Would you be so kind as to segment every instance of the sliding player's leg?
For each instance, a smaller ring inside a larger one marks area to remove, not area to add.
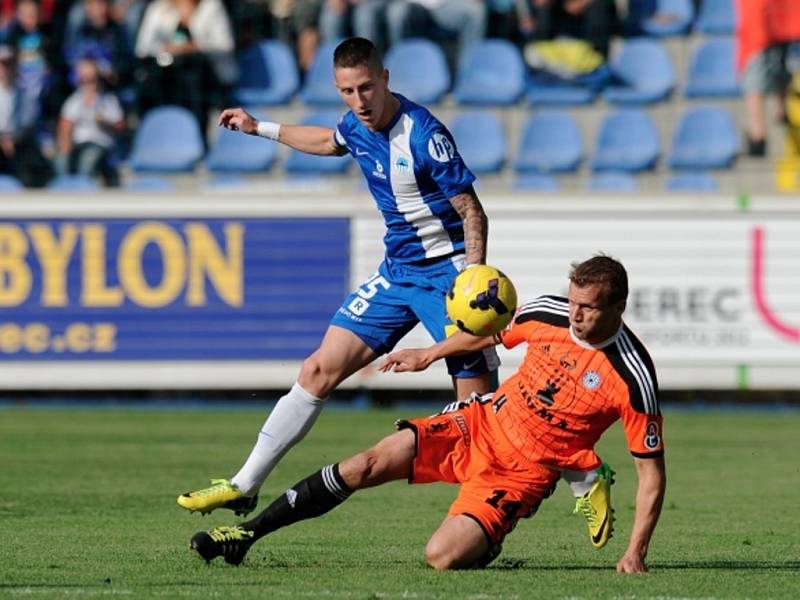
[[[376,352],[353,332],[332,324],[328,329],[318,350],[304,361],[297,383],[280,399],[267,418],[245,463],[231,480],[214,480],[211,487],[178,496],[178,504],[191,511],[209,512],[217,508],[230,508],[238,514],[247,514],[255,508],[257,501],[256,495],[263,482],[275,466],[290,449],[306,435],[316,420],[329,394],[347,377],[375,359]]]
[[[386,482],[409,477],[415,452],[415,437],[411,430],[402,430],[385,438],[373,447],[336,464],[329,465],[295,484],[275,500],[256,517],[237,526],[216,528],[206,532],[199,532],[190,540],[190,548],[198,553],[207,562],[221,555],[228,564],[239,565],[253,543],[272,532],[299,521],[320,516],[328,512],[343,502],[356,490],[381,484]]]

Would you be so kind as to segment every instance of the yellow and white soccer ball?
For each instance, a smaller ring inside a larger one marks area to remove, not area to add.
[[[493,335],[505,328],[514,316],[517,305],[517,295],[514,285],[504,273],[493,267],[486,265],[476,265],[467,268],[456,276],[446,298],[446,308],[448,316],[458,328],[468,333],[479,336]]]

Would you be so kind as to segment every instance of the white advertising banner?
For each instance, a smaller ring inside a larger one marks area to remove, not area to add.
[[[621,260],[629,272],[630,291],[625,320],[650,351],[656,365],[662,388],[800,388],[800,214],[736,211],[732,203],[728,212],[698,210],[648,213],[642,206],[604,212],[601,199],[594,204],[596,210],[571,210],[567,202],[563,212],[522,210],[513,215],[507,204],[484,202],[490,215],[489,263],[503,270],[515,283],[521,303],[546,293],[567,294],[569,264],[602,252]],[[523,350],[500,351],[505,370],[500,375],[508,374],[522,358]],[[372,268],[358,259],[378,250],[370,247],[356,253],[356,277],[364,277]],[[404,340],[403,346],[429,344],[428,334],[419,328]],[[366,239],[376,224],[360,220],[358,229]]]

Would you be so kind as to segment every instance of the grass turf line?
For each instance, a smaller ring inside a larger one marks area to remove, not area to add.
[[[240,568],[232,568],[220,560],[208,567],[186,548],[193,532],[238,521],[228,510],[205,517],[185,513],[174,502],[178,493],[205,485],[208,478],[230,476],[247,455],[264,414],[244,411],[42,410],[0,409],[0,597],[68,597],[121,595],[130,597],[341,598],[791,598],[800,597],[800,526],[797,518],[799,413],[669,412],[665,415],[668,470],[668,489],[664,511],[649,554],[650,576],[618,576],[613,567],[626,546],[632,520],[636,476],[618,424],[597,448],[618,472],[613,494],[617,518],[616,533],[606,549],[597,552],[590,545],[583,520],[570,514],[573,501],[564,483],[532,519],[522,521],[507,540],[502,556],[485,572],[436,573],[424,566],[421,552],[455,494],[456,487],[440,484],[410,487],[402,481],[359,493],[328,515],[277,532],[255,545]],[[391,411],[325,412],[309,436],[284,459],[264,486],[261,505],[322,465],[336,461],[390,433],[394,418],[416,415]]]

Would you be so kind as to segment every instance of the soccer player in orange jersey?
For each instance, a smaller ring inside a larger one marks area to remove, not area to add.
[[[478,337],[460,332],[426,349],[401,350],[388,355],[381,369],[399,371],[420,371],[441,358],[501,344],[509,348],[526,341],[528,348],[523,364],[494,393],[451,405],[434,417],[397,422],[399,431],[383,439],[374,447],[334,465],[330,465],[294,485],[255,518],[236,527],[224,527],[196,534],[189,544],[207,561],[219,556],[237,565],[258,538],[299,520],[319,516],[346,500],[353,491],[401,478],[414,483],[441,481],[461,484],[459,494],[426,546],[426,560],[435,569],[452,569],[484,566],[499,554],[503,539],[521,518],[531,516],[561,478],[595,469],[602,463],[593,448],[599,438],[617,419],[621,419],[637,471],[636,511],[629,544],[617,564],[617,571],[631,573],[647,572],[645,557],[661,510],[665,489],[664,449],[655,371],[648,353],[622,320],[628,290],[626,269],[614,259],[600,254],[572,267],[568,297],[544,296],[520,308],[510,326],[495,337]]]

